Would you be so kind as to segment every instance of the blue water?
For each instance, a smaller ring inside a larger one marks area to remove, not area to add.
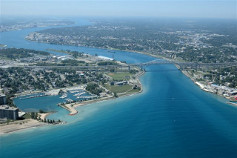
[[[65,98],[59,98],[63,95],[47,96],[31,98],[27,98],[30,96],[36,96],[42,93],[31,94],[33,95],[31,95],[21,96],[14,99],[14,104],[21,110],[25,112],[37,112],[40,110],[42,110],[46,112],[56,112],[60,111],[61,108],[56,105],[59,103],[64,103],[69,99],[77,101],[81,101],[86,99],[82,98],[77,98],[77,97],[73,95],[78,93],[75,93],[67,92],[67,97]],[[80,96],[91,96],[91,95],[83,90],[80,90],[80,92],[86,92]]]
[[[0,154],[1,158],[18,157],[30,157],[39,158],[52,157],[59,158],[63,157],[70,158],[78,157],[83,158],[152,158],[156,157],[169,158],[237,158],[237,108],[227,104],[225,99],[202,91],[185,76],[172,65],[154,65],[145,68],[150,71],[140,78],[145,89],[143,93],[127,97],[120,98],[113,100],[100,102],[85,106],[78,107],[79,114],[74,116],[69,116],[65,110],[60,111],[52,117],[61,117],[69,122],[67,125],[53,126],[33,129],[7,135],[0,137]],[[69,49],[83,51],[91,54],[95,53],[106,56],[111,57],[111,55],[107,50],[81,47],[63,46],[43,44],[38,44],[34,42],[27,42],[23,40],[23,35],[35,29],[29,29],[22,31],[15,31],[4,33],[4,37],[11,37],[15,34],[15,40],[21,44],[11,43],[11,39],[5,40],[5,44],[1,38],[1,43],[11,46],[18,47],[31,48],[31,44],[36,48],[42,50],[46,48]],[[116,51],[115,56],[116,60],[125,60],[130,63],[143,62],[153,60],[153,58],[148,56],[128,52]]]

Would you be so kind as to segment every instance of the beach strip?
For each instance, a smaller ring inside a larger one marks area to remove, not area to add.
[[[0,136],[5,134],[10,133],[21,130],[26,129],[42,126],[45,126],[46,124],[42,122],[40,122],[36,120],[30,119],[25,119],[27,120],[21,120],[8,123],[10,124],[3,123],[5,124],[0,124]]]

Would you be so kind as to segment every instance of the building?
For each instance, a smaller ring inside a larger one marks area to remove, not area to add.
[[[0,94],[0,105],[5,105],[6,103],[6,95],[2,94]]]
[[[1,105],[0,108],[0,118],[5,118],[13,120],[17,120],[18,119],[18,115],[19,109],[14,107],[11,107],[7,105]]]
[[[126,81],[122,81],[118,82],[115,82],[114,85],[119,85],[119,86],[128,84],[128,82]]]

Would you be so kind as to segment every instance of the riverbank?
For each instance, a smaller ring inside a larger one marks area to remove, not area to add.
[[[233,99],[229,96],[222,95],[218,93],[214,92],[216,91],[211,90],[208,88],[206,87],[208,86],[201,83],[196,80],[184,70],[181,70],[179,65],[176,64],[175,66],[186,76],[192,80],[194,84],[198,85],[200,89],[206,92],[212,93],[219,96],[224,97],[224,98],[229,100],[230,101],[226,103],[236,106],[237,106],[237,102],[233,102]],[[180,60],[173,60],[169,58],[159,55],[156,55],[144,52],[133,51],[127,50],[118,50],[121,51],[126,51],[142,54],[154,57],[155,58],[159,58],[169,61],[173,61],[180,62]],[[118,49],[108,48],[112,50],[116,50]]]
[[[136,53],[141,54],[147,55],[155,58],[161,58],[168,61],[182,61],[180,62],[184,61],[181,59],[171,59],[167,57],[164,56],[166,55],[159,55],[151,54],[146,52],[142,52],[127,50],[122,50],[110,48],[98,47],[89,47],[92,48],[99,48],[108,50],[112,50],[111,51],[111,53],[113,53],[115,52],[112,52],[113,50],[116,51],[122,51],[126,52],[127,51]],[[207,88],[201,83],[200,83],[193,78],[192,76],[185,74],[185,72],[181,70],[181,72],[187,76],[188,77],[203,90],[211,93],[216,94],[225,98],[231,101],[233,101],[228,97],[227,97],[224,95],[219,94],[214,91],[211,91]],[[176,67],[178,67],[177,64]],[[228,86],[227,88],[229,88]]]
[[[178,69],[186,76],[192,80],[194,84],[198,85],[200,88],[202,90],[206,92],[212,93],[219,96],[223,97],[229,100],[229,101],[234,104],[231,105],[235,105],[237,104],[230,101],[233,101],[230,96],[228,96],[222,95],[218,93],[215,93],[217,92],[211,90],[206,87],[208,86],[201,83],[196,80],[190,75],[185,71],[180,69],[180,66],[179,65],[175,65],[177,68]],[[110,48],[101,48],[104,49],[115,50],[120,51],[124,51],[133,52],[135,53],[147,55],[155,58],[159,58],[169,61],[180,62],[184,62],[184,61],[180,59],[181,60],[176,60],[165,57],[161,55],[156,55],[145,52],[141,52],[129,50],[122,50]],[[228,86],[227,88],[229,88]]]
[[[231,102],[233,101],[231,97],[231,96],[221,94],[224,92],[220,93],[219,94],[217,90],[216,87],[211,87],[211,85],[207,85],[200,82],[199,82],[186,71],[182,70],[181,72],[193,81],[193,83],[197,85],[200,89],[206,92],[212,93],[219,96],[223,97],[228,100],[230,101],[226,103],[233,105],[237,105],[237,101],[235,104],[235,102]]]

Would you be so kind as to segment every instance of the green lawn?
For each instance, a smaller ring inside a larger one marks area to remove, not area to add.
[[[122,72],[120,73],[108,73],[107,75],[113,78],[113,80],[118,81],[124,80],[128,80],[131,76],[131,73],[127,72]]]
[[[136,93],[140,91],[139,89],[134,89],[130,91],[129,90],[128,94]]]
[[[105,87],[109,90],[114,93],[122,93],[127,92],[127,91],[132,89],[133,86],[131,85],[124,85],[120,86],[114,85],[113,86],[106,84]]]

